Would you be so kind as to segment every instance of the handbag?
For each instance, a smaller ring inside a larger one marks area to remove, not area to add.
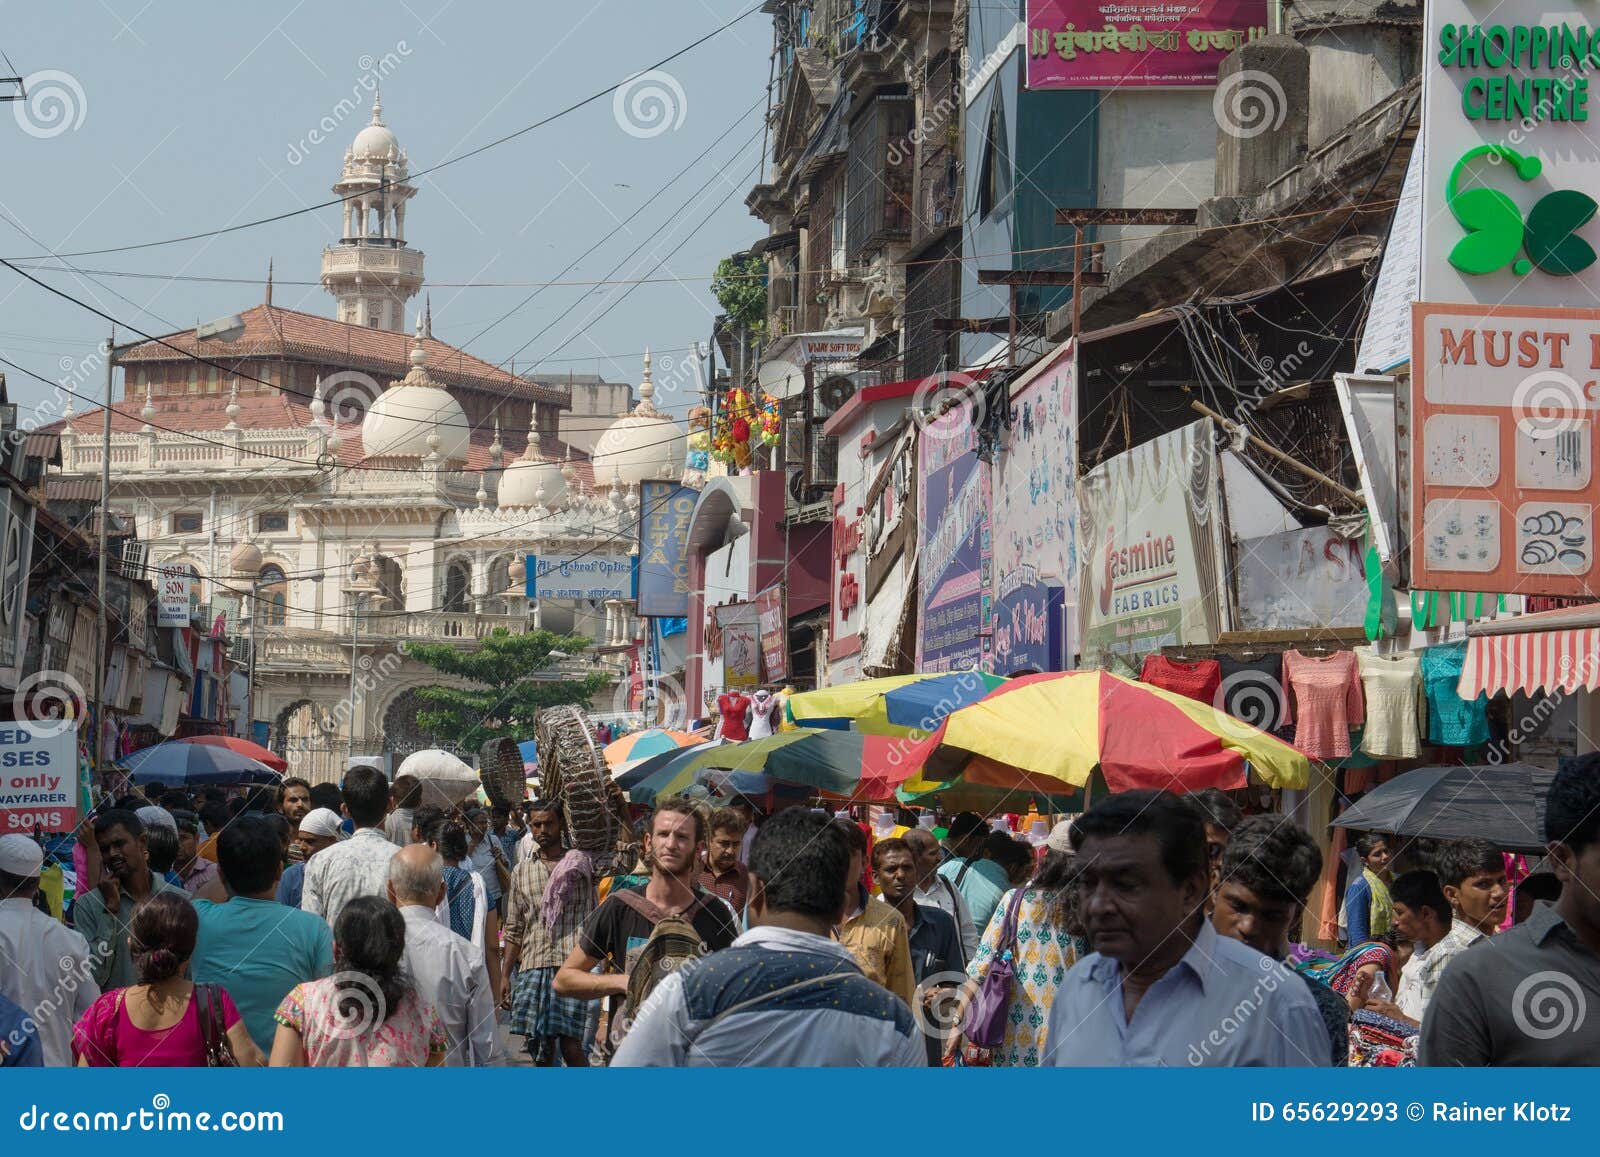
[[[238,1063],[224,1032],[221,1003],[216,985],[211,984],[200,984],[195,986],[197,1009],[205,1051],[205,1067],[238,1067]]]
[[[1026,888],[1016,888],[1007,909],[994,954],[987,971],[963,1018],[962,1032],[968,1042],[982,1048],[991,1049],[999,1047],[1004,1040],[1007,1014],[1015,979],[1014,955],[1017,939],[1019,909]]]

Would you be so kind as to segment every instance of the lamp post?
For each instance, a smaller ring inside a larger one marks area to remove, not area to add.
[[[349,717],[347,728],[347,764],[354,758],[355,714],[357,707],[357,675],[359,660],[359,637],[361,613],[364,603],[376,611],[389,602],[382,592],[375,575],[373,560],[363,554],[351,565],[352,582],[343,589],[351,601],[352,617],[351,655],[348,699]],[[364,725],[364,695],[362,701]]]

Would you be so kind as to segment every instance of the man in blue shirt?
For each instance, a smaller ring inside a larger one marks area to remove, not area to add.
[[[43,1053],[36,1026],[23,1008],[4,996],[0,996],[0,1067],[43,1067]]]
[[[1093,952],[1069,970],[1050,1012],[1045,1062],[1061,1066],[1329,1066],[1329,1042],[1318,1008],[1303,981],[1281,964],[1236,940],[1220,936],[1203,914],[1211,879],[1202,818],[1175,794],[1137,790],[1112,797],[1075,821],[1075,842],[1080,868],[1081,909]]]
[[[281,869],[281,844],[274,828],[261,816],[241,815],[224,828],[218,839],[219,874],[231,897],[224,905],[197,898],[194,902],[199,918],[199,929],[189,971],[194,982],[220,984],[232,998],[254,1042],[269,1054],[276,1029],[274,1014],[283,997],[298,984],[329,975],[332,970],[332,938],[327,924],[315,915],[278,903],[275,897]]]
[[[957,815],[951,822],[946,844],[952,854],[938,870],[940,876],[950,881],[961,894],[972,916],[976,931],[980,939],[1000,899],[1011,885],[1005,868],[985,854],[985,844],[990,831],[977,813],[965,812]]]

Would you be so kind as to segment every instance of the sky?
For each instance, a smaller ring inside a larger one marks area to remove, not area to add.
[[[330,200],[347,145],[370,118],[371,88],[381,83],[383,114],[416,172],[459,156],[632,76],[630,85],[514,139],[421,177],[406,214],[406,241],[424,252],[435,336],[493,362],[638,382],[646,346],[655,354],[658,384],[694,342],[708,342],[716,306],[708,285],[717,261],[766,233],[743,203],[758,176],[771,36],[770,17],[757,12],[653,73],[654,64],[755,6],[755,0],[609,0],[577,5],[547,0],[356,0],[204,4],[186,0],[82,0],[69,6],[0,0],[0,51],[29,82],[30,100],[0,104],[0,254],[42,280],[149,334],[167,333],[259,305],[269,260],[275,265],[274,305],[332,316],[335,302],[317,283],[322,250],[340,231],[337,204],[215,237],[117,253],[48,257],[170,239],[283,214]],[[76,392],[100,393],[83,361],[108,334],[108,322],[0,267],[0,355]],[[62,400],[57,389],[0,365],[23,412]],[[537,286],[541,283],[649,279],[659,283]],[[657,400],[689,405],[687,391]]]

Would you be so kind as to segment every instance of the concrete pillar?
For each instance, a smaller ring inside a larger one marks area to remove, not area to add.
[[[1303,160],[1308,149],[1310,93],[1309,51],[1288,36],[1266,36],[1236,50],[1222,61],[1213,107],[1217,123],[1216,197],[1253,197],[1262,193],[1269,183]]]

